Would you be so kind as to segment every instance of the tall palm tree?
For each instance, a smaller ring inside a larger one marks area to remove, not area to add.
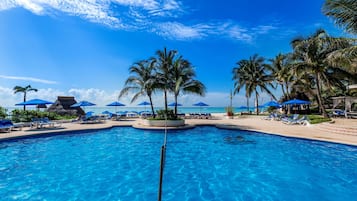
[[[289,99],[290,99],[290,86],[294,79],[294,76],[291,70],[291,67],[290,62],[291,64],[290,56],[286,54],[282,54],[280,53],[274,58],[269,60],[271,63],[271,69],[276,81],[281,87],[283,94],[283,96]]]
[[[134,91],[136,92],[132,99],[131,98],[131,103],[138,99],[141,96],[148,96],[149,98],[150,103],[153,116],[155,116],[155,114],[152,99],[152,95],[155,89],[154,65],[154,62],[151,60],[143,60],[133,64],[129,69],[129,70],[132,75],[126,80],[125,85],[125,86],[121,91],[119,95],[119,98],[123,96],[129,92],[130,91]]]
[[[199,81],[194,79],[196,75],[194,69],[189,61],[183,59],[181,55],[179,58],[174,61],[173,67],[171,73],[172,78],[171,80],[173,83],[173,88],[171,89],[174,94],[174,98],[176,103],[177,103],[177,99],[181,92],[186,93],[199,94],[197,95],[204,96],[205,92],[205,88],[204,84]],[[175,105],[174,114],[177,115],[177,105]]]
[[[323,6],[323,13],[328,16],[333,18],[338,26],[343,27],[347,31],[353,34],[357,34],[357,1],[355,0],[326,0]]]
[[[159,50],[156,51],[156,54],[157,58],[153,58],[154,62],[155,61],[157,73],[156,75],[157,81],[158,86],[156,86],[162,90],[163,90],[164,96],[164,101],[165,109],[166,113],[168,111],[167,94],[173,87],[172,77],[171,74],[173,66],[173,64],[175,60],[177,55],[177,51],[176,50],[172,50],[168,51],[165,47],[163,51]]]
[[[274,88],[273,81],[273,76],[267,72],[269,68],[264,62],[265,59],[255,54],[247,60],[241,60],[237,62],[238,66],[233,69],[234,90],[234,94],[239,93],[240,89],[244,87],[246,92],[246,96],[249,97],[255,92],[255,105],[257,109],[256,111],[257,115],[259,114],[258,105],[259,105],[258,100],[259,96],[258,87],[263,92],[265,92],[275,99],[276,99],[272,92],[270,91],[269,87]]]
[[[311,36],[304,38],[302,37],[294,39],[291,43],[293,48],[293,56],[296,61],[294,64],[294,69],[297,75],[301,77],[301,75],[310,79],[311,78],[314,85],[315,85],[317,98],[319,107],[321,112],[324,117],[328,116],[325,109],[321,94],[324,86],[329,87],[336,86],[343,87],[343,81],[342,77],[347,78],[351,78],[351,74],[342,67],[338,66],[331,65],[329,61],[330,55],[341,49],[347,48],[352,45],[350,40],[342,38],[335,38],[328,35],[326,31],[319,29]]]
[[[12,89],[14,90],[14,94],[18,93],[22,93],[24,94],[23,97],[23,101],[25,102],[27,97],[27,93],[31,91],[33,91],[37,92],[38,90],[39,89],[32,88],[31,85],[28,85],[24,87],[18,86],[16,86]],[[26,106],[24,104],[23,108],[25,112],[26,109]]]

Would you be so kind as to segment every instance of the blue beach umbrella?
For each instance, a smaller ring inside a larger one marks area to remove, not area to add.
[[[92,106],[97,105],[88,101],[81,101],[79,102],[74,104],[69,107],[79,107]]]
[[[37,109],[41,108],[39,107],[43,108],[46,108],[46,104],[53,104],[53,102],[48,101],[40,99],[32,99],[30,100],[16,104],[14,105],[19,106],[35,105],[37,106]]]
[[[107,106],[115,106],[115,112],[117,112],[117,106],[125,106],[125,104],[123,104],[117,101],[115,101],[111,103],[106,105]]]
[[[84,112],[85,111],[85,107],[88,106],[92,106],[97,105],[88,101],[81,101],[79,102],[74,104],[69,107],[83,107]]]
[[[209,106],[209,105],[203,102],[200,102],[193,104],[193,106]]]
[[[303,100],[295,99],[293,99],[282,103],[282,105],[304,105],[309,104],[312,102]]]
[[[107,111],[103,111],[102,114],[108,115],[112,114],[112,113],[106,110]]]
[[[145,106],[145,110],[146,110],[146,106],[149,105],[151,105],[149,102],[145,101],[142,102],[137,105],[141,106]]]
[[[114,102],[113,102],[109,104],[105,105],[108,106],[125,106],[125,104],[123,104],[117,101],[116,101]]]
[[[169,106],[182,106],[182,104],[174,102],[169,104],[167,105]]]
[[[15,104],[15,105],[19,106],[28,105],[41,105],[52,104],[54,103],[49,101],[38,99],[33,99],[28,101],[27,101]]]
[[[269,107],[273,107],[280,108],[281,106],[278,102],[274,101],[270,101],[266,103],[262,106]]]
[[[199,102],[192,105],[195,106],[199,106],[200,108],[200,112],[201,114],[201,110],[203,106],[209,106],[209,105],[203,102]]]
[[[145,101],[142,102],[137,105],[142,106],[150,105],[150,103]]]

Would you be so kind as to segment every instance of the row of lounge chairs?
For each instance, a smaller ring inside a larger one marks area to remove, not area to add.
[[[194,119],[212,119],[212,117],[211,113],[190,113],[188,117],[185,118]]]
[[[41,128],[47,127],[49,128],[60,127],[61,125],[61,123],[52,121],[48,119],[50,118],[46,117],[43,117],[45,118],[32,118],[32,120],[30,124],[30,127]]]

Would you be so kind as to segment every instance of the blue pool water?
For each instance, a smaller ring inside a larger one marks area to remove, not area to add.
[[[166,164],[164,177],[163,200],[192,201],[215,200],[219,201],[242,200],[334,200],[357,200],[357,147],[274,136],[251,132],[232,130],[224,130],[213,127],[199,127],[190,130],[169,132],[168,137]],[[162,132],[137,130],[128,127],[85,133],[80,133],[40,138],[25,139],[0,143],[0,200],[95,200],[148,201],[157,200],[159,172],[160,150],[163,140]]]

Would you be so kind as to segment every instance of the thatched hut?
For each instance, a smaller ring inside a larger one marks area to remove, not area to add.
[[[79,107],[74,107],[76,108],[70,107],[70,106],[78,102],[72,97],[74,96],[58,96],[57,100],[46,110],[49,112],[54,112],[60,115],[83,115],[86,113]]]

